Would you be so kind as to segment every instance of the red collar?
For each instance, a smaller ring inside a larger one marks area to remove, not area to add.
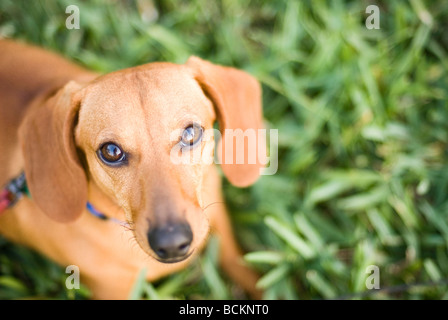
[[[15,205],[18,200],[25,194],[30,195],[26,183],[25,174],[21,173],[19,176],[9,181],[9,182],[0,192],[0,215],[7,209]]]

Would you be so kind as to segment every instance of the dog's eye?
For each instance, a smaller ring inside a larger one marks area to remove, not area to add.
[[[194,145],[199,141],[200,141],[202,137],[203,129],[200,125],[196,124],[192,124],[184,129],[181,136],[181,144],[185,147],[190,147]]]
[[[126,157],[126,155],[122,150],[120,147],[113,143],[105,143],[99,148],[98,153],[99,157],[102,161],[108,165],[117,165],[121,164],[125,161]]]

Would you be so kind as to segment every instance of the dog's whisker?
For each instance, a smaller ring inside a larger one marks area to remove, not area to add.
[[[201,207],[202,211],[204,211],[210,207],[210,206],[218,204],[222,204],[225,205],[225,202],[223,201],[217,201],[213,202],[209,204],[202,208]]]
[[[125,231],[129,231],[134,232],[135,230],[135,228],[130,226],[131,225],[123,225],[123,227]]]

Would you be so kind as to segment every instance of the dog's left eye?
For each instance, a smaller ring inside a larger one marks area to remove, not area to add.
[[[192,124],[184,129],[181,136],[181,140],[180,143],[185,147],[190,147],[194,145],[199,141],[200,141],[202,137],[203,129],[200,125],[196,124]]]
[[[126,159],[126,155],[125,153],[120,147],[113,143],[105,143],[99,148],[98,153],[99,158],[106,164],[112,166],[116,166],[122,164]]]

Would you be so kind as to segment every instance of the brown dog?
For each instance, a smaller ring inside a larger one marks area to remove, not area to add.
[[[214,140],[203,138],[216,119],[224,135],[219,149],[224,153],[237,149],[227,142],[225,129],[258,129],[262,127],[261,94],[259,83],[248,74],[232,68],[218,66],[195,57],[190,58],[185,65],[153,63],[100,76],[69,63],[59,56],[37,48],[7,40],[0,41],[0,188],[24,171],[31,196],[23,198],[0,214],[0,233],[13,241],[32,247],[64,266],[75,265],[79,267],[81,279],[92,291],[94,298],[127,298],[138,272],[146,266],[148,281],[154,280],[183,268],[203,246],[210,229],[220,238],[220,260],[225,271],[256,299],[261,297],[255,285],[258,276],[242,263],[241,254],[233,237],[230,223],[222,203],[220,176],[216,166],[204,162],[174,164],[170,156],[187,157],[195,150],[203,153],[213,153]],[[229,181],[238,186],[247,186],[257,179],[262,160],[255,163],[246,162],[242,164],[222,163],[222,169]],[[126,222],[128,227],[93,216],[86,209],[87,202],[108,217]],[[244,146],[245,157],[258,148],[263,151],[264,145],[255,147]]]

